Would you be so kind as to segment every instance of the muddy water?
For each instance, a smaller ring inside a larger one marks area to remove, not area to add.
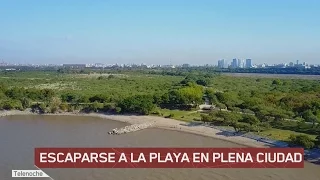
[[[111,136],[107,134],[108,130],[126,125],[124,123],[108,120],[90,117],[50,116],[13,116],[1,118],[0,122],[0,180],[11,179],[11,169],[36,169],[33,165],[33,155],[35,147],[128,147],[132,146],[137,147],[164,147],[168,146],[181,147],[239,147],[239,145],[211,138],[185,133],[173,131],[157,129],[148,129],[133,133],[116,136]],[[55,180],[145,180],[231,180],[316,180],[320,180],[320,167],[306,162],[304,169],[45,169],[45,172]],[[35,178],[39,180],[43,178]]]

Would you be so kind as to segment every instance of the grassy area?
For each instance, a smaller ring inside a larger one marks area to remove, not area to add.
[[[194,121],[196,119],[200,120],[200,112],[194,111],[190,111],[174,110],[164,109],[160,109],[159,111],[162,115],[164,117],[169,117],[171,114],[171,117],[170,118],[183,121],[188,122]]]
[[[39,71],[37,72],[14,72],[8,73],[0,72],[0,83],[6,84],[10,87],[15,87],[34,88],[41,89],[45,88],[52,89],[58,94],[69,92],[90,96],[98,94],[105,94],[111,97],[124,97],[139,94],[152,94],[165,92],[175,84],[181,81],[184,77],[168,76],[150,75],[134,73],[130,74],[121,74],[113,75],[113,78],[106,78],[111,74],[101,74],[97,73],[88,75],[86,74],[61,74],[53,72],[45,72]],[[100,76],[105,78],[98,79]]]
[[[288,141],[291,134],[298,135],[307,135],[313,139],[317,138],[316,137],[316,135],[312,135],[288,130],[285,130],[273,128],[272,129],[266,130],[262,132],[257,132],[253,133],[256,134],[260,136],[276,140],[287,141]],[[170,118],[187,122],[195,121],[193,120],[198,119],[200,120],[200,114],[202,113],[195,111],[188,111],[176,110],[162,109],[158,111],[161,113],[163,117],[168,117],[170,114],[174,116],[170,117]],[[234,130],[235,129],[229,126],[221,126],[226,129]]]
[[[303,133],[296,132],[294,131],[278,129],[272,128],[272,129],[264,131],[259,133],[255,133],[255,134],[272,139],[276,140],[287,141],[289,140],[289,136],[292,134],[297,135],[307,135],[313,139],[317,138],[316,137],[316,135],[312,135]]]

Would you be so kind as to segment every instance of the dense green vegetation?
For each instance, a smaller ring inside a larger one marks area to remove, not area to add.
[[[154,114],[186,121],[199,120],[219,126],[229,126],[238,131],[251,132],[277,139],[290,141],[294,145],[301,145],[308,148],[316,146],[319,140],[315,138],[320,135],[320,82],[316,80],[282,79],[235,77],[220,75],[205,68],[201,70],[189,69],[182,69],[166,71],[154,70],[72,70],[61,69],[54,71],[0,72],[0,109],[7,110],[13,109],[22,110],[29,108],[40,113],[53,113],[61,111],[74,111],[120,113]],[[200,113],[195,111],[199,105],[204,103],[204,96],[217,108]],[[291,132],[285,134],[280,132]],[[279,133],[278,137],[274,136]]]

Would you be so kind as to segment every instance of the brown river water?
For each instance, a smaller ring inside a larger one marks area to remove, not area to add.
[[[60,116],[34,116],[18,116],[2,117],[0,120],[0,180],[15,179],[20,179],[11,177],[11,170],[35,170],[33,157],[35,147],[171,147],[241,147],[240,145],[216,139],[181,132],[158,129],[147,129],[132,133],[116,136],[108,135],[107,132],[112,129],[121,127],[127,125],[120,122],[92,117]],[[308,163],[305,163],[305,169],[42,169],[55,180],[320,180],[320,166]],[[47,178],[33,178],[38,180]]]

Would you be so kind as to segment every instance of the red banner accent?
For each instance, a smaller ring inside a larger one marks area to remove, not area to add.
[[[301,148],[35,148],[35,165],[40,168],[304,168],[304,150]]]

